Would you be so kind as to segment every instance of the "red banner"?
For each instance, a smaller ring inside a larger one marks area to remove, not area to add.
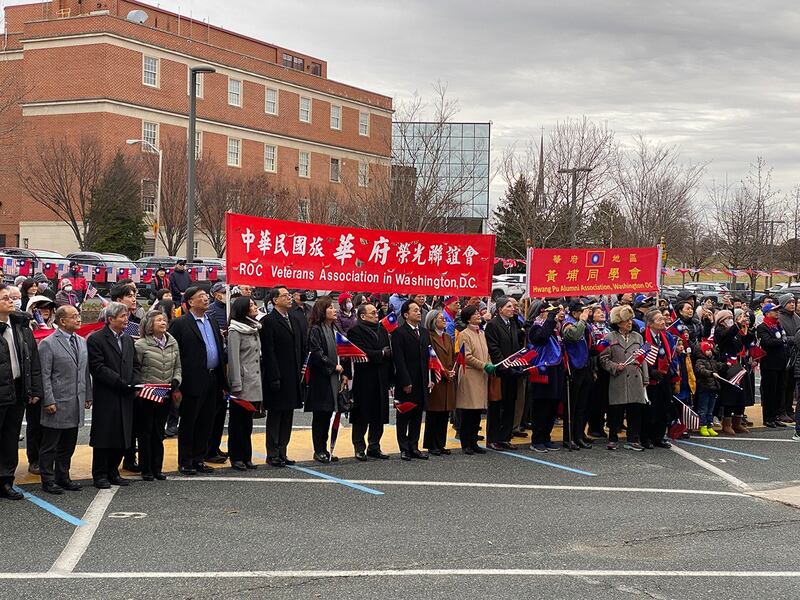
[[[230,213],[226,217],[227,245],[227,281],[231,284],[246,284],[264,287],[280,285],[292,288],[345,291],[471,295],[484,296],[490,294],[494,255],[495,239],[493,235],[467,235],[373,230],[276,220]]]
[[[549,248],[530,248],[528,255],[528,292],[531,297],[569,296],[653,292],[659,290],[660,256],[658,247],[641,248],[586,249],[582,248],[553,249]]]

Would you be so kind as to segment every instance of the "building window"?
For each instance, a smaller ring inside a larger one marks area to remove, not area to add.
[[[278,89],[266,88],[265,97],[265,111],[267,114],[278,115]]]
[[[299,212],[298,217],[299,222],[309,222],[309,199],[300,199],[298,205]]]
[[[159,59],[149,56],[143,56],[143,72],[142,81],[144,85],[151,87],[159,87]]]
[[[285,67],[292,68],[293,64],[293,59],[292,55],[283,52],[282,57],[282,65]]]
[[[196,129],[195,134],[195,160],[200,160],[202,156],[202,132]]]
[[[242,106],[241,97],[242,81],[237,79],[229,78],[228,83],[228,105],[240,107]]]
[[[287,53],[282,53],[282,66],[296,70],[303,71],[305,63],[304,64],[304,59],[292,55]]]
[[[193,256],[196,257],[199,255],[199,243],[198,241],[194,241],[193,244]]]
[[[312,115],[312,102],[310,97],[300,97],[299,120],[302,122],[311,123]]]
[[[315,62],[311,62],[313,63],[310,63],[310,73],[317,76],[321,76],[321,72],[322,70],[321,64]]]
[[[335,105],[331,105],[330,125],[331,129],[341,130],[341,118],[342,110],[341,106]]]
[[[368,187],[369,181],[369,167],[368,163],[364,162],[359,162],[358,167],[358,185],[361,187]]]
[[[236,138],[228,138],[227,165],[233,167],[241,167],[241,140]]]
[[[157,185],[155,181],[148,179],[142,179],[141,184],[141,192],[142,210],[147,214],[152,216],[155,212],[156,199],[157,189]]]
[[[197,73],[195,81],[196,93],[196,98],[203,99],[204,79],[204,73]],[[191,67],[187,65],[187,96],[190,95],[191,75]]]
[[[304,69],[304,59],[297,57],[293,57],[293,63],[292,68],[296,70],[303,71]]]
[[[359,135],[364,136],[369,136],[369,113],[363,112],[359,112]]]
[[[143,121],[142,126],[142,139],[150,144],[141,144],[142,151],[147,152],[154,152],[154,147],[158,149],[158,123]]]
[[[310,178],[310,153],[306,151],[299,151],[298,174],[301,177],[306,178]]]
[[[264,171],[269,172],[275,173],[277,170],[277,150],[276,146],[270,145],[265,145],[264,150]]]
[[[330,158],[330,182],[340,182],[340,160],[336,158]]]

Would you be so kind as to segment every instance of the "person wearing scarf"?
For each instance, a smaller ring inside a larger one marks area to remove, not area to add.
[[[595,438],[602,438],[606,437],[604,429],[609,403],[609,391],[610,373],[602,367],[599,360],[599,356],[607,346],[605,342],[606,337],[611,331],[608,325],[606,311],[600,306],[596,306],[593,310],[590,318],[592,346],[590,352],[593,376],[592,388],[590,394],[591,401],[589,407],[588,421],[589,425],[589,436]]]
[[[779,306],[769,303],[761,308],[764,315],[763,321],[756,329],[756,335],[762,349],[766,354],[761,360],[761,393],[762,415],[765,426],[773,428],[787,426],[779,418],[782,407],[784,384],[788,354],[787,349],[787,337],[779,319]]]
[[[728,365],[727,371],[723,376],[729,379],[744,368],[748,374],[740,381],[739,388],[722,383],[717,402],[717,412],[722,414],[722,433],[729,436],[741,433],[749,433],[745,420],[745,407],[754,405],[754,378],[752,372],[752,365],[748,355],[749,349],[755,345],[756,339],[746,312],[737,310],[735,315],[728,310],[721,310],[716,314],[713,343],[717,346],[720,358]]]
[[[665,439],[667,427],[672,418],[672,383],[670,373],[670,368],[673,356],[674,338],[666,330],[667,325],[664,315],[658,310],[650,310],[645,316],[644,342],[651,346],[655,346],[658,350],[655,362],[648,361],[649,382],[647,388],[647,394],[650,405],[646,407],[643,418],[642,445],[647,449],[651,449],[657,446],[661,448],[671,448],[671,443]]]
[[[696,378],[693,366],[691,349],[683,338],[677,338],[676,340],[671,367],[673,391],[675,397],[685,404],[691,407],[693,406],[693,400],[697,389]],[[688,432],[684,432],[683,437],[688,437]]]
[[[261,409],[263,400],[262,391],[260,330],[262,326],[257,320],[258,308],[250,297],[241,296],[232,303],[228,331],[228,374],[231,396],[250,405],[257,410]],[[232,399],[230,403],[228,449],[232,468],[241,471],[258,468],[252,461],[252,445],[251,441],[254,411]]]

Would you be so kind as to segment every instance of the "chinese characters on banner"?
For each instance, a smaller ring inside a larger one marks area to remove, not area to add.
[[[472,295],[484,296],[490,293],[494,259],[495,239],[493,235],[467,235],[373,230],[276,220],[231,213],[226,213],[227,246],[227,281],[231,284],[246,284],[265,287],[283,285],[292,288],[331,290],[352,290],[373,292]]]
[[[569,296],[653,292],[659,289],[660,252],[658,247],[639,248],[588,249],[578,248],[555,249],[547,248],[530,248],[528,252],[528,293],[532,297]]]

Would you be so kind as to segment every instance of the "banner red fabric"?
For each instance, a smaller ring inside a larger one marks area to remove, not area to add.
[[[102,321],[97,323],[92,323],[82,326],[76,331],[77,335],[86,338],[92,333],[100,329],[105,325]],[[33,331],[34,339],[38,342],[52,334],[57,329],[37,329]]]
[[[490,293],[494,257],[495,237],[491,235],[469,235],[372,230],[276,220],[230,213],[226,217],[227,245],[227,281],[231,284],[246,284],[265,287],[279,285],[295,288],[327,290],[466,295],[484,296]]]
[[[567,296],[652,292],[658,291],[660,267],[658,247],[642,248],[621,248],[597,249],[575,248],[558,249],[544,248],[530,248],[528,255],[528,292],[531,297]]]

